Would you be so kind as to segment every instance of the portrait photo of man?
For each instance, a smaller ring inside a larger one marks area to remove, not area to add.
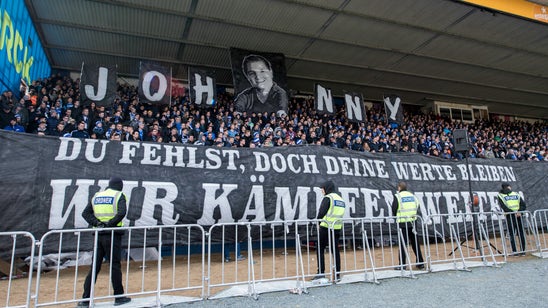
[[[264,56],[254,53],[246,54],[241,61],[241,75],[246,78],[234,78],[236,88],[244,88],[237,95],[235,99],[235,110],[241,113],[245,112],[249,113],[254,112],[268,112],[269,114],[273,112],[279,117],[286,115],[288,108],[288,96],[286,90],[275,81],[275,74],[272,63]],[[248,83],[242,87],[241,83],[246,81]]]

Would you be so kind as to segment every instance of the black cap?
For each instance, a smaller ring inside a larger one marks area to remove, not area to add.
[[[511,186],[510,183],[507,182],[503,182],[501,186],[502,186],[503,190],[504,189],[508,187]]]
[[[114,176],[110,178],[109,183],[109,188],[120,191],[123,189],[123,182],[121,178]]]

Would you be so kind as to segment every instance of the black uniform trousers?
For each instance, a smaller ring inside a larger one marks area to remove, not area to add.
[[[325,248],[329,245],[330,249],[330,253],[334,254],[337,274],[341,271],[340,251],[338,245],[340,237],[341,230],[334,230],[334,241],[335,245],[329,243],[329,233],[330,229],[325,227],[319,226],[318,249],[317,251],[318,255],[318,274],[323,274],[325,271],[325,258],[324,254]]]
[[[524,252],[526,248],[525,231],[523,227],[522,220],[521,216],[518,217],[516,213],[511,213],[506,216],[508,228],[510,242],[511,244],[512,250],[515,254],[517,252],[516,248],[515,237],[517,231],[520,241],[521,245],[521,252]]]
[[[114,235],[112,238],[112,261],[111,258],[111,232],[99,233],[97,239],[98,243],[95,258],[96,262],[95,273],[95,282],[101,269],[104,258],[112,262],[111,282],[113,287],[114,295],[119,295],[124,294],[124,290],[122,282],[121,259],[122,245],[121,247],[123,233],[114,231]],[[91,267],[84,284],[83,298],[90,298],[91,283],[93,267]]]
[[[424,261],[419,243],[416,235],[413,231],[414,222],[407,222],[403,223],[398,223],[398,224],[403,236],[403,241],[404,241],[400,247],[400,265],[404,265],[407,263],[405,254],[404,247],[410,244],[415,254],[417,259],[417,263],[421,264],[425,262]]]

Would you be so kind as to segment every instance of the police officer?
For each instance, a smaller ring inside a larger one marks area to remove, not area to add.
[[[402,232],[404,242],[400,247],[400,267],[395,269],[406,269],[405,265],[406,261],[404,246],[411,244],[412,248],[415,253],[418,263],[417,268],[422,269],[424,268],[424,262],[420,246],[415,232],[414,231],[414,224],[416,220],[416,216],[420,204],[415,195],[407,190],[407,184],[401,181],[398,185],[394,200],[392,204],[392,213],[396,218],[399,227]]]
[[[506,217],[510,241],[513,253],[517,255],[515,240],[515,230],[518,233],[521,244],[521,251],[518,255],[522,256],[525,255],[526,244],[524,230],[523,228],[521,215],[520,211],[526,211],[526,205],[524,201],[518,193],[512,191],[511,185],[505,181],[501,186],[501,189],[498,195],[499,204],[505,213],[509,213]]]
[[[96,193],[83,211],[82,216],[92,227],[99,228],[123,227],[122,219],[125,217],[127,208],[126,203],[126,197],[122,191],[123,183],[119,177],[112,177],[109,181],[109,185],[107,189],[101,192]],[[122,283],[121,261],[122,239],[124,233],[123,229],[113,231],[98,231],[97,248],[95,252],[95,258],[96,262],[95,271],[95,281],[100,271],[103,259],[104,258],[112,262],[111,280],[116,298],[114,304],[115,306],[124,304],[130,302],[130,298],[123,296],[124,290]],[[91,267],[84,284],[83,300],[79,303],[78,307],[85,307],[89,306],[92,273],[93,267]]]
[[[334,281],[339,281],[341,268],[340,253],[338,246],[341,230],[343,225],[341,219],[343,218],[345,210],[345,203],[341,196],[335,193],[335,184],[331,181],[327,181],[321,185],[322,192],[324,195],[318,213],[317,218],[322,220],[319,227],[318,242],[318,273],[312,280],[320,279],[325,277],[325,262],[324,251],[328,244],[329,244],[331,252],[334,255],[336,267],[336,273]],[[334,235],[333,242],[329,243],[329,238],[328,231],[333,230]]]

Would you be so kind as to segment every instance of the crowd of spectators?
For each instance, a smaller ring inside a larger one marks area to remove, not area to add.
[[[0,98],[0,129],[43,135],[133,141],[176,143],[224,147],[263,147],[321,145],[356,151],[382,152],[412,152],[449,159],[463,159],[463,153],[454,151],[452,132],[456,129],[467,129],[472,145],[469,149],[469,157],[519,160],[548,161],[547,141],[548,127],[545,121],[531,123],[523,121],[477,120],[471,124],[442,118],[433,114],[424,114],[420,112],[405,112],[404,124],[400,126],[387,123],[382,103],[375,104],[367,112],[367,123],[350,123],[345,116],[344,106],[337,106],[337,114],[327,115],[316,112],[313,98],[290,98],[288,115],[281,117],[264,113],[235,113],[233,98],[228,92],[219,94],[214,107],[202,108],[192,103],[186,95],[173,97],[171,106],[160,106],[139,102],[137,87],[119,84],[117,97],[110,106],[83,105],[80,101],[79,81],[58,74],[46,79],[34,81],[29,87],[30,91],[18,101],[10,91],[5,91]]]

